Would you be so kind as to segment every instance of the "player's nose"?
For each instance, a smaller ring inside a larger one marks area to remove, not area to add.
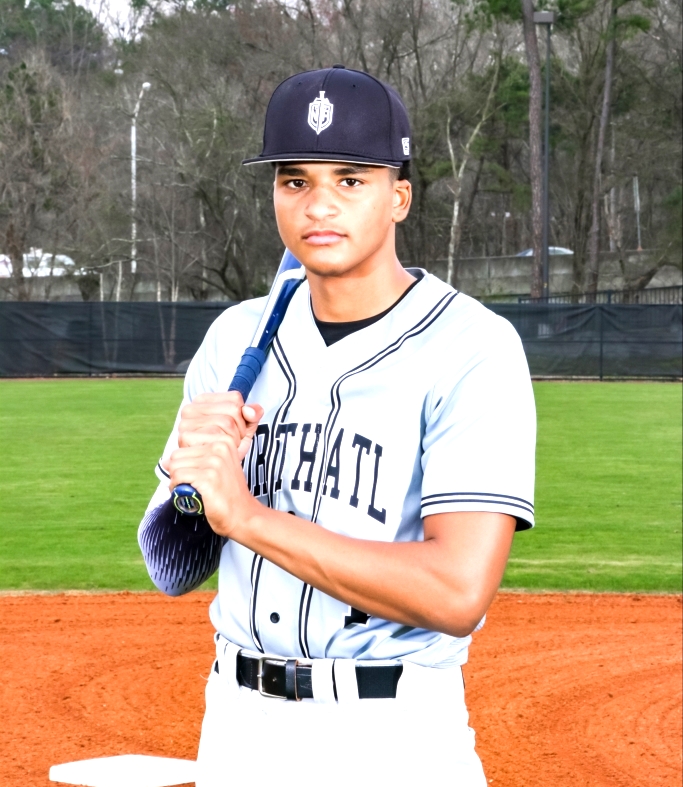
[[[339,208],[336,203],[334,196],[328,189],[318,187],[310,190],[305,208],[306,215],[310,220],[319,221],[335,216],[339,215]]]

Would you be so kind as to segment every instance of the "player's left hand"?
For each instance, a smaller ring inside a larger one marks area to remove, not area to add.
[[[238,451],[233,442],[229,440],[216,440],[194,446],[177,448],[171,455],[168,466],[170,477],[169,489],[183,483],[192,485],[202,496],[206,518],[213,530],[221,536],[229,537],[235,525],[248,521],[260,504],[250,493],[244,475]]]

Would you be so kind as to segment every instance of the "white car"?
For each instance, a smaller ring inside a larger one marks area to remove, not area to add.
[[[550,256],[565,255],[572,255],[575,253],[573,251],[567,248],[561,247],[549,246],[548,248]],[[514,256],[521,257],[529,257],[533,256],[533,249],[527,249]]]
[[[66,255],[44,253],[42,249],[31,248],[29,252],[23,255],[23,274],[25,278],[53,276],[63,276],[69,273],[78,274],[73,260]],[[10,278],[12,274],[12,264],[8,255],[0,254],[0,278]]]

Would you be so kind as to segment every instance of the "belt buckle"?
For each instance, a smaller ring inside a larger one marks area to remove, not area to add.
[[[286,664],[286,660],[266,656],[262,656],[258,658],[257,681],[257,689],[260,694],[265,697],[283,699],[287,698],[283,695],[269,693],[263,689],[263,666],[266,661],[276,665],[285,666]]]

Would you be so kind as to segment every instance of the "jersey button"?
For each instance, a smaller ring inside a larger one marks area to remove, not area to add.
[[[277,624],[280,620],[280,616],[277,612],[273,612],[270,616],[270,621],[275,624]]]

